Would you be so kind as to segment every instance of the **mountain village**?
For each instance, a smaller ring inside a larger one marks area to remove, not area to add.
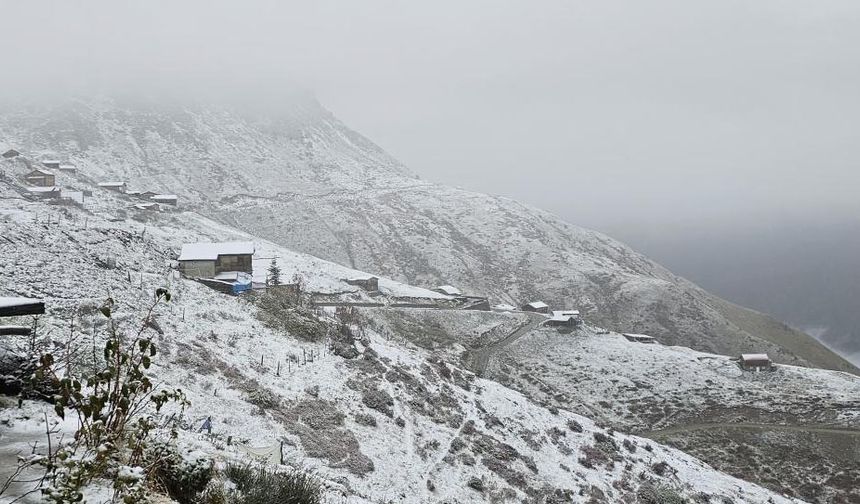
[[[0,408],[0,481],[7,481],[0,502],[40,502],[40,494],[29,493],[36,466],[17,464],[49,455],[59,441],[74,436],[77,419],[54,415],[52,392],[31,391],[23,374],[38,349],[48,349],[82,369],[115,325],[132,330],[149,304],[141,332],[160,348],[148,371],[166,389],[181,389],[190,404],[166,407],[153,417],[189,468],[227,467],[234,463],[310,473],[320,481],[327,503],[585,502],[590,503],[720,503],[859,502],[860,472],[856,459],[860,428],[860,381],[855,374],[800,365],[751,337],[729,356],[651,333],[651,324],[606,324],[609,314],[581,295],[543,297],[540,290],[461,287],[460,276],[441,274],[414,283],[381,268],[368,271],[292,248],[244,223],[207,214],[188,187],[149,186],[98,165],[105,156],[29,149],[9,144],[0,161],[0,339],[0,372],[4,406]],[[116,489],[109,480],[88,483],[84,493],[88,502],[108,502]],[[166,488],[153,502],[186,502]],[[777,463],[767,454],[786,451],[791,436],[793,455]],[[298,220],[291,232],[318,233]],[[640,318],[666,319],[643,310]]]

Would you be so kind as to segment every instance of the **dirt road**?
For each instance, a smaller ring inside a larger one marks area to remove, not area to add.
[[[540,323],[547,320],[545,316],[537,314],[529,314],[529,320],[521,325],[505,338],[485,347],[478,349],[472,351],[472,370],[479,376],[484,377],[490,358],[501,350],[529,332],[537,328]]]

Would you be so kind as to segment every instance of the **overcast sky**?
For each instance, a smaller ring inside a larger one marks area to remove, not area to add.
[[[424,178],[521,199],[559,213],[572,222],[608,230],[672,224],[721,225],[760,221],[790,222],[808,214],[833,220],[860,215],[860,4],[857,0],[575,1],[458,1],[408,2],[390,0],[193,2],[173,1],[2,1],[0,43],[3,59],[0,91],[9,96],[22,89],[59,93],[77,86],[220,88],[242,94],[295,82],[309,88],[340,118],[396,155]]]

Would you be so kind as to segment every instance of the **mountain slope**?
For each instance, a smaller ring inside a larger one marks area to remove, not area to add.
[[[216,219],[297,250],[417,285],[455,284],[470,293],[486,295],[502,301],[523,302],[539,298],[560,307],[579,307],[592,322],[618,330],[653,333],[665,342],[726,354],[750,351],[767,351],[778,361],[858,372],[854,367],[806,335],[774,322],[763,315],[727,304],[607,236],[567,224],[551,214],[502,198],[463,191],[421,181],[378,147],[346,127],[312,100],[298,100],[267,116],[245,114],[220,107],[191,105],[181,108],[100,99],[47,110],[7,113],[0,120],[0,141],[34,152],[63,153],[80,165],[84,174],[95,179],[124,179],[134,187],[179,194],[184,204]]]
[[[358,344],[359,358],[345,359],[330,352],[326,341],[309,342],[298,332],[275,330],[260,321],[261,307],[247,297],[231,297],[172,274],[168,265],[182,241],[247,238],[246,234],[191,213],[137,214],[128,219],[108,219],[128,204],[129,199],[73,180],[63,181],[94,192],[85,209],[22,199],[4,164],[0,185],[0,225],[2,229],[0,273],[5,278],[0,295],[38,296],[46,299],[47,311],[38,324],[40,337],[51,336],[55,353],[74,340],[100,348],[106,321],[97,308],[106,296],[114,298],[114,319],[124,331],[139,326],[139,317],[157,287],[167,287],[174,297],[154,311],[158,329],[149,333],[160,350],[149,372],[162,388],[182,387],[191,402],[176,442],[185,451],[221,461],[249,462],[249,452],[269,453],[283,443],[287,465],[312,469],[325,483],[328,502],[356,503],[483,502],[635,502],[644,495],[670,494],[676,499],[706,499],[712,502],[784,503],[797,502],[714,470],[691,456],[643,438],[616,433],[574,413],[545,408],[519,393],[434,358],[430,353],[370,328]],[[44,420],[55,422],[52,406],[28,401],[20,410],[0,399],[0,472],[13,468],[16,449],[28,453],[45,432]],[[337,286],[348,269],[259,241],[262,250],[282,256],[284,268],[307,275],[309,288],[326,290]],[[394,293],[418,293],[422,290],[382,278],[383,287]],[[214,419],[213,436],[198,435],[197,428],[208,415]],[[0,352],[20,351],[12,339],[4,339]],[[175,411],[165,411],[157,424],[169,424]],[[437,310],[480,318],[490,314]]]

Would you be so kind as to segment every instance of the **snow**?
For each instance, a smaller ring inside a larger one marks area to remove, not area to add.
[[[253,255],[255,252],[255,247],[253,242],[224,242],[220,243],[203,243],[183,244],[178,261],[217,260],[220,255]]]
[[[759,353],[753,354],[742,354],[740,358],[744,361],[768,361],[770,360],[767,354]]]
[[[624,336],[627,336],[636,339],[656,339],[652,336],[643,334],[631,333],[623,333]]]
[[[55,175],[54,173],[48,170],[38,168],[33,170],[27,174],[28,176],[33,175],[47,175],[51,176]]]
[[[60,190],[58,187],[54,186],[47,186],[45,187],[27,187],[27,191],[34,193],[44,193],[55,192]]]
[[[576,310],[570,310],[568,311],[553,311],[551,316],[549,320],[559,322],[567,322],[573,319],[578,319],[580,316],[580,312]]]
[[[169,287],[173,300],[154,312],[164,333],[156,337],[160,351],[150,371],[163,387],[181,387],[189,396],[188,420],[196,427],[207,416],[213,415],[216,439],[181,429],[177,444],[217,460],[248,460],[240,448],[222,442],[228,434],[244,446],[271,447],[285,439],[285,457],[291,466],[311,468],[332,487],[353,495],[345,502],[485,502],[487,497],[465,487],[469,476],[485,478],[491,488],[509,488],[506,482],[483,463],[444,460],[470,420],[485,435],[532,459],[537,470],[534,474],[517,459],[504,464],[519,471],[532,488],[597,488],[617,503],[620,491],[612,485],[626,473],[651,475],[650,465],[665,461],[678,471],[677,479],[657,480],[680,485],[688,498],[701,490],[747,503],[792,502],[766,490],[718,472],[690,456],[644,439],[608,432],[591,420],[575,413],[589,410],[575,406],[555,412],[538,404],[539,392],[525,394],[458,369],[457,358],[446,366],[465,377],[459,386],[433,370],[432,361],[443,349],[408,343],[413,331],[437,336],[440,326],[463,340],[458,349],[488,336],[497,340],[521,324],[527,315],[447,310],[403,310],[413,317],[405,328],[398,311],[388,308],[365,310],[371,318],[365,340],[379,357],[346,361],[328,352],[325,342],[314,343],[263,326],[256,317],[256,307],[245,299],[226,296],[178,276],[168,267],[176,247],[197,240],[250,240],[260,257],[254,260],[255,279],[264,273],[271,259],[276,257],[284,278],[301,274],[311,291],[336,293],[351,289],[341,279],[378,272],[383,295],[448,299],[445,295],[382,276],[397,273],[396,266],[372,269],[368,262],[344,260],[345,266],[253,236],[251,227],[225,218],[221,223],[193,212],[157,214],[145,224],[132,220],[109,221],[99,216],[118,214],[123,202],[114,194],[98,194],[87,201],[86,211],[70,208],[71,217],[43,224],[44,215],[58,211],[43,203],[0,197],[0,213],[12,216],[0,245],[0,271],[10,292],[43,296],[62,309],[43,319],[44,331],[64,335],[70,330],[65,314],[99,303],[108,292],[117,301],[116,321],[133,326],[141,306],[151,300],[155,287]],[[712,356],[679,349],[669,357],[645,353],[625,354],[618,342],[589,335],[582,347],[568,346],[552,331],[534,331],[523,338],[524,357],[515,343],[511,353],[523,362],[546,362],[546,370],[535,369],[535,379],[548,377],[544,373],[589,371],[589,378],[572,387],[558,375],[546,382],[586,390],[595,398],[621,396],[637,371],[620,369],[641,359],[652,381],[673,379],[664,387],[688,392],[664,369],[694,370]],[[317,397],[335,404],[349,433],[354,433],[361,452],[374,462],[374,471],[363,476],[352,474],[338,461],[313,456],[292,425],[272,410],[263,411],[249,402],[248,391],[267,390],[277,394],[286,406],[308,400],[310,386],[318,387]],[[373,186],[380,198],[393,198],[403,184],[385,184],[392,173],[403,175],[402,168],[327,117],[300,137],[308,145],[335,145],[327,150],[302,146],[316,157],[312,162],[333,165],[331,178],[354,187]],[[279,173],[267,191],[295,191],[296,199],[315,192],[323,199],[331,181],[303,175],[302,169],[284,170],[291,148],[268,144],[259,151],[265,162],[235,176],[250,178]],[[99,126],[122,136],[109,144],[117,154],[94,148],[83,166],[95,176],[125,176],[136,172],[134,131],[108,121]],[[592,468],[578,465],[578,455],[597,433],[653,447],[653,451],[639,450],[634,457],[621,451],[622,463]],[[145,181],[151,176],[159,190],[169,190],[172,183],[214,191],[210,174],[195,167],[179,176],[133,175]],[[203,135],[222,156],[248,156],[242,144],[219,141],[226,135],[256,139],[251,126],[237,125]],[[371,383],[394,397],[392,419],[366,407],[354,384]],[[35,413],[24,419],[15,408],[0,409],[3,432],[39,432]],[[429,406],[435,412],[452,402],[463,417],[438,421],[417,410],[424,398],[410,387],[417,382],[434,396]],[[168,137],[149,132],[146,147],[155,166],[174,151]],[[512,237],[512,250],[529,250],[546,237],[538,233]],[[497,242],[504,219],[494,220],[495,208],[478,217],[457,217],[494,223],[485,230]],[[460,249],[461,262],[442,259],[430,267],[455,275],[469,258]],[[785,368],[784,378],[800,384],[813,381],[806,370]],[[317,357],[305,365],[283,368],[289,357],[313,351]],[[565,453],[546,439],[552,428],[564,430]],[[435,187],[415,181],[414,191],[426,191],[424,203],[433,206]],[[309,234],[304,244],[317,239],[313,225],[284,226]],[[831,374],[814,381],[825,389],[840,387]],[[355,422],[356,414],[372,414],[376,428]],[[115,258],[116,268],[96,266],[97,259]],[[565,428],[568,421],[577,421],[585,430],[580,434]],[[96,329],[101,319],[97,311],[84,322]],[[385,371],[374,375],[361,368],[369,362]],[[361,259],[363,240],[352,240],[353,251]],[[28,403],[24,409],[44,408],[52,418],[49,405]],[[523,490],[514,490],[513,502],[527,500]],[[715,374],[740,372],[726,363]],[[204,128],[220,123],[194,116]],[[428,477],[436,483],[436,493],[425,490]],[[318,251],[337,247],[321,239]],[[0,180],[0,196],[13,193]],[[538,447],[523,438],[533,431]],[[416,248],[426,243],[413,231]],[[574,493],[573,502],[585,502],[587,498]],[[580,339],[568,337],[569,344],[578,345]],[[355,164],[356,149],[364,164]],[[383,262],[398,258],[381,254]],[[335,217],[323,220],[337,226]],[[435,285],[430,277],[420,283]],[[653,287],[649,279],[639,285]]]
[[[539,309],[548,308],[547,304],[541,301],[535,301],[527,304],[527,307],[528,306],[534,309]]]
[[[215,275],[214,279],[224,281],[238,283],[243,284],[250,284],[252,281],[252,277],[249,273],[234,271],[229,272],[223,272]]]
[[[158,194],[150,197],[149,199],[155,201],[164,201],[166,202],[179,200],[177,195],[164,194]]]
[[[457,288],[450,285],[437,286],[436,290],[440,291],[444,294],[452,296],[457,296],[462,295],[462,292]]]
[[[22,307],[34,305],[45,302],[40,299],[36,299],[20,297],[0,297],[0,308],[13,307]]]
[[[113,181],[109,181],[107,182],[99,182],[98,185],[100,187],[121,187],[126,185],[126,183],[125,182]]]

